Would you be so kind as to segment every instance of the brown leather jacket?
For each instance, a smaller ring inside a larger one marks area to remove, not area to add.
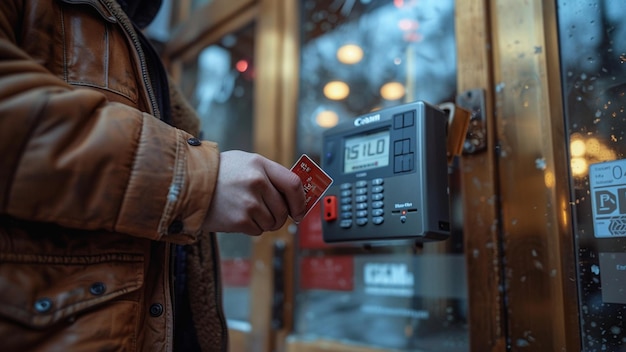
[[[170,88],[171,124],[164,124],[137,31],[115,0],[0,0],[0,343],[2,351],[169,351],[174,349],[174,306],[179,307],[174,287],[175,253],[186,258],[182,277],[188,290],[191,329],[203,351],[226,351],[227,332],[221,306],[217,247],[213,236],[202,229],[216,181],[220,153],[214,143],[192,139],[198,128],[197,118],[174,88]],[[185,245],[184,251],[174,251],[175,245]]]

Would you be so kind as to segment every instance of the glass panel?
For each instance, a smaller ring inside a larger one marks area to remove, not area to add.
[[[157,14],[150,24],[144,29],[144,33],[151,42],[157,51],[157,52],[161,53],[166,42],[170,39],[172,32],[172,15],[175,11],[174,5],[175,6],[179,5],[176,0],[162,0],[161,6]]]
[[[213,0],[192,0],[191,3],[192,11],[199,8],[207,5],[213,2]]]
[[[324,129],[341,122],[373,110],[419,100],[423,100],[433,104],[454,100],[456,89],[456,53],[454,35],[454,0],[410,0],[402,1],[340,0],[306,1],[302,2],[302,34],[298,137],[298,149],[310,153],[319,153],[321,133]],[[333,97],[327,94],[340,94]]]
[[[558,0],[559,31],[566,120],[570,150],[570,166],[572,189],[576,253],[578,258],[578,279],[580,298],[581,330],[584,351],[621,351],[626,349],[626,340],[624,336],[626,305],[626,191],[626,168],[624,134],[626,130],[625,98],[626,90],[626,26],[622,16],[626,11],[626,3],[621,0],[596,0],[576,1]]]
[[[184,93],[190,100],[197,110],[201,120],[201,138],[217,142],[221,151],[234,149],[252,151],[253,115],[254,71],[254,36],[255,24],[251,24],[242,29],[222,38],[219,42],[202,49],[194,61],[184,63],[181,84]],[[221,257],[224,291],[224,308],[230,327],[237,326],[240,330],[245,329],[249,320],[250,302],[250,286],[252,239],[246,234],[218,234]]]
[[[420,100],[435,104],[454,100],[456,96],[456,45],[454,35],[454,0],[414,0],[392,1],[352,0],[306,0],[301,2],[301,54],[297,142],[298,154],[305,153],[319,162],[323,130],[374,110]],[[467,300],[464,254],[459,234],[444,242],[424,244],[423,248],[408,246],[378,246],[370,248],[344,244],[327,245],[322,241],[320,205],[317,205],[298,227],[298,267],[295,328],[295,338],[336,340],[342,343],[405,350],[444,351],[468,351]]]

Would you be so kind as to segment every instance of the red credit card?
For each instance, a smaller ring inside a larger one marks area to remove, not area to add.
[[[306,196],[306,215],[319,200],[324,193],[329,187],[333,183],[333,179],[325,172],[311,159],[304,153],[292,167],[291,171],[298,175],[301,180]]]

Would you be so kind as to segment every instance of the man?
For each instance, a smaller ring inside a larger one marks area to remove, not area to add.
[[[197,118],[169,81],[158,57],[140,31],[157,13],[161,1],[153,0],[1,0],[0,7],[0,339],[3,351],[164,351],[179,350],[226,351],[227,331],[221,305],[218,255],[213,232],[240,232],[255,235],[282,227],[289,215],[298,222],[304,214],[305,195],[298,177],[284,167],[258,155],[235,151],[219,153],[216,144],[195,138],[198,128]]]

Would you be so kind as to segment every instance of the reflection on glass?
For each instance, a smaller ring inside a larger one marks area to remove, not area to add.
[[[619,171],[622,167],[626,170],[624,134],[626,130],[626,114],[624,110],[626,103],[626,66],[624,62],[626,47],[626,24],[622,18],[626,10],[626,3],[621,0],[597,0],[575,1],[558,0],[559,34],[567,128],[569,136],[570,156],[570,168],[572,179],[575,240],[578,259],[578,277],[583,351],[626,351],[624,335],[626,304],[626,271],[626,232],[622,231],[626,222],[626,202],[619,190],[626,182],[626,174]]]
[[[201,138],[217,142],[221,151],[234,149],[252,151],[254,75],[254,23],[224,37],[219,42],[202,49],[194,60],[184,65],[181,86],[186,95],[195,107],[201,119]],[[249,236],[242,234],[217,234],[221,257],[222,280],[224,288],[224,307],[229,326],[241,330],[249,329],[250,287],[252,241]]]
[[[422,100],[435,104],[453,100],[456,95],[456,55],[454,33],[454,0],[386,1],[354,0],[303,0],[301,4],[302,37],[297,137],[298,151],[319,159],[322,133],[326,129],[371,111],[413,101]],[[425,244],[423,249],[417,250],[410,246],[384,246],[371,250],[350,246],[324,244],[322,238],[320,209],[316,206],[298,227],[299,250],[295,326],[295,335],[305,338],[331,340],[377,348],[390,348],[395,350],[454,351],[469,351],[465,259],[459,238],[436,244]],[[350,149],[344,155],[347,167],[355,167],[365,162],[359,157],[365,149],[375,159],[379,153],[387,155],[389,136],[383,132],[347,142]]]
[[[340,47],[337,51],[337,57],[338,61],[344,64],[351,65],[360,62],[363,57],[363,52],[362,48],[357,45],[353,44],[347,44]]]
[[[304,0],[302,4],[302,35],[298,137],[298,149],[314,155],[318,154],[323,127],[317,124],[319,111],[333,111],[341,122],[373,110],[418,100],[423,100],[433,104],[454,100],[456,81],[456,53],[454,37],[454,0],[388,1],[349,0]],[[325,86],[336,80],[348,86],[341,89],[345,96],[336,97],[327,95]]]
[[[222,151],[234,149],[252,151],[253,111],[253,100],[255,68],[253,58],[253,45],[254,25],[251,24],[238,32],[230,34],[222,38],[219,43],[208,46],[200,51],[195,60],[184,65],[181,86],[186,95],[195,107],[200,117],[202,138],[218,142]]]
[[[214,1],[215,0],[191,0],[191,9],[192,11],[200,8],[204,6],[208,5]]]
[[[392,255],[330,255],[323,257],[303,256],[300,261],[301,272],[298,314],[304,314],[297,318],[298,332],[312,338],[321,338],[368,345],[372,347],[400,349],[410,351],[469,351],[465,322],[467,310],[466,281],[463,268],[465,259],[462,255],[414,255],[396,253]]]

